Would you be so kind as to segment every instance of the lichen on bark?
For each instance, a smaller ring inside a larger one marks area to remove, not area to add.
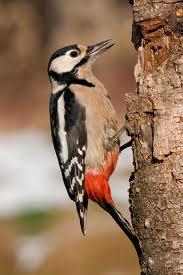
[[[134,172],[130,179],[130,200],[132,220],[134,228],[141,240],[143,249],[144,260],[142,267],[144,273],[150,275],[162,274],[174,275],[183,274],[183,35],[183,5],[182,1],[169,0],[156,1],[148,0],[135,0],[133,3],[133,13],[134,17],[133,26],[133,34],[132,39],[135,47],[138,51],[138,61],[135,67],[135,77],[137,85],[137,90],[135,95],[126,95],[127,107],[127,120],[134,130],[133,148]]]

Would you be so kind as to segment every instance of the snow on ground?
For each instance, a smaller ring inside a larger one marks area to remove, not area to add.
[[[0,215],[3,216],[12,215],[30,208],[37,208],[60,207],[71,204],[62,181],[58,165],[51,141],[51,137],[47,133],[47,132],[35,130],[21,130],[19,131],[0,135]],[[111,187],[114,199],[125,202],[128,202],[128,180],[130,173],[133,169],[132,164],[132,158],[131,149],[126,149],[121,155],[116,169],[114,174],[111,178]]]
[[[72,204],[67,194],[62,181],[57,161],[51,141],[51,137],[46,132],[35,130],[22,130],[16,132],[0,135],[0,216],[10,216],[29,209],[38,208],[42,209],[52,207],[64,207]],[[45,259],[54,245],[52,236],[55,235],[48,232],[43,232],[40,234],[32,236],[30,235],[20,236],[15,244],[17,261],[22,269],[30,271],[36,269]],[[121,155],[117,167],[114,174],[111,178],[111,187],[114,199],[123,202],[128,202],[128,180],[130,173],[133,169],[132,164],[132,158],[131,149],[126,149]]]

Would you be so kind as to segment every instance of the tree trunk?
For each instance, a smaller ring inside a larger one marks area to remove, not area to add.
[[[183,31],[183,2],[172,0],[133,0],[133,12],[134,18],[132,39],[135,47],[138,51],[138,61],[135,67],[135,75],[137,86],[137,91],[135,95],[127,95],[127,120],[134,130],[133,148],[134,168],[134,172],[130,179],[130,199],[132,222],[135,230],[141,240],[142,244],[144,260],[141,267],[144,273],[150,275],[157,275],[169,274],[174,275],[183,274],[183,38],[181,35]]]

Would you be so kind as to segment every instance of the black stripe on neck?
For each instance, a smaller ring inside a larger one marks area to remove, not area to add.
[[[51,70],[49,73],[49,76],[54,79],[54,80],[60,84],[66,84],[68,86],[72,84],[76,84],[88,87],[95,87],[95,85],[94,84],[90,82],[85,79],[80,79],[75,76],[75,73],[71,72],[68,72],[60,74],[56,72]]]
[[[89,87],[95,87],[95,85],[94,84],[90,82],[85,79],[74,78],[72,84],[76,84]]]
[[[54,79],[54,80],[60,84],[69,84],[69,86],[72,80],[73,76],[71,73],[63,73],[61,74],[51,70],[49,73],[49,76]]]

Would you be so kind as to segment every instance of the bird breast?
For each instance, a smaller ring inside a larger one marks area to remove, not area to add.
[[[86,170],[96,169],[97,170],[105,165],[105,155],[106,151],[114,149],[109,147],[109,142],[110,138],[114,136],[117,130],[117,120],[115,112],[107,92],[103,86],[104,85],[100,84],[100,83],[93,88],[84,87],[86,86],[73,85],[70,87],[80,104],[85,107],[86,115],[87,144],[86,159]]]

